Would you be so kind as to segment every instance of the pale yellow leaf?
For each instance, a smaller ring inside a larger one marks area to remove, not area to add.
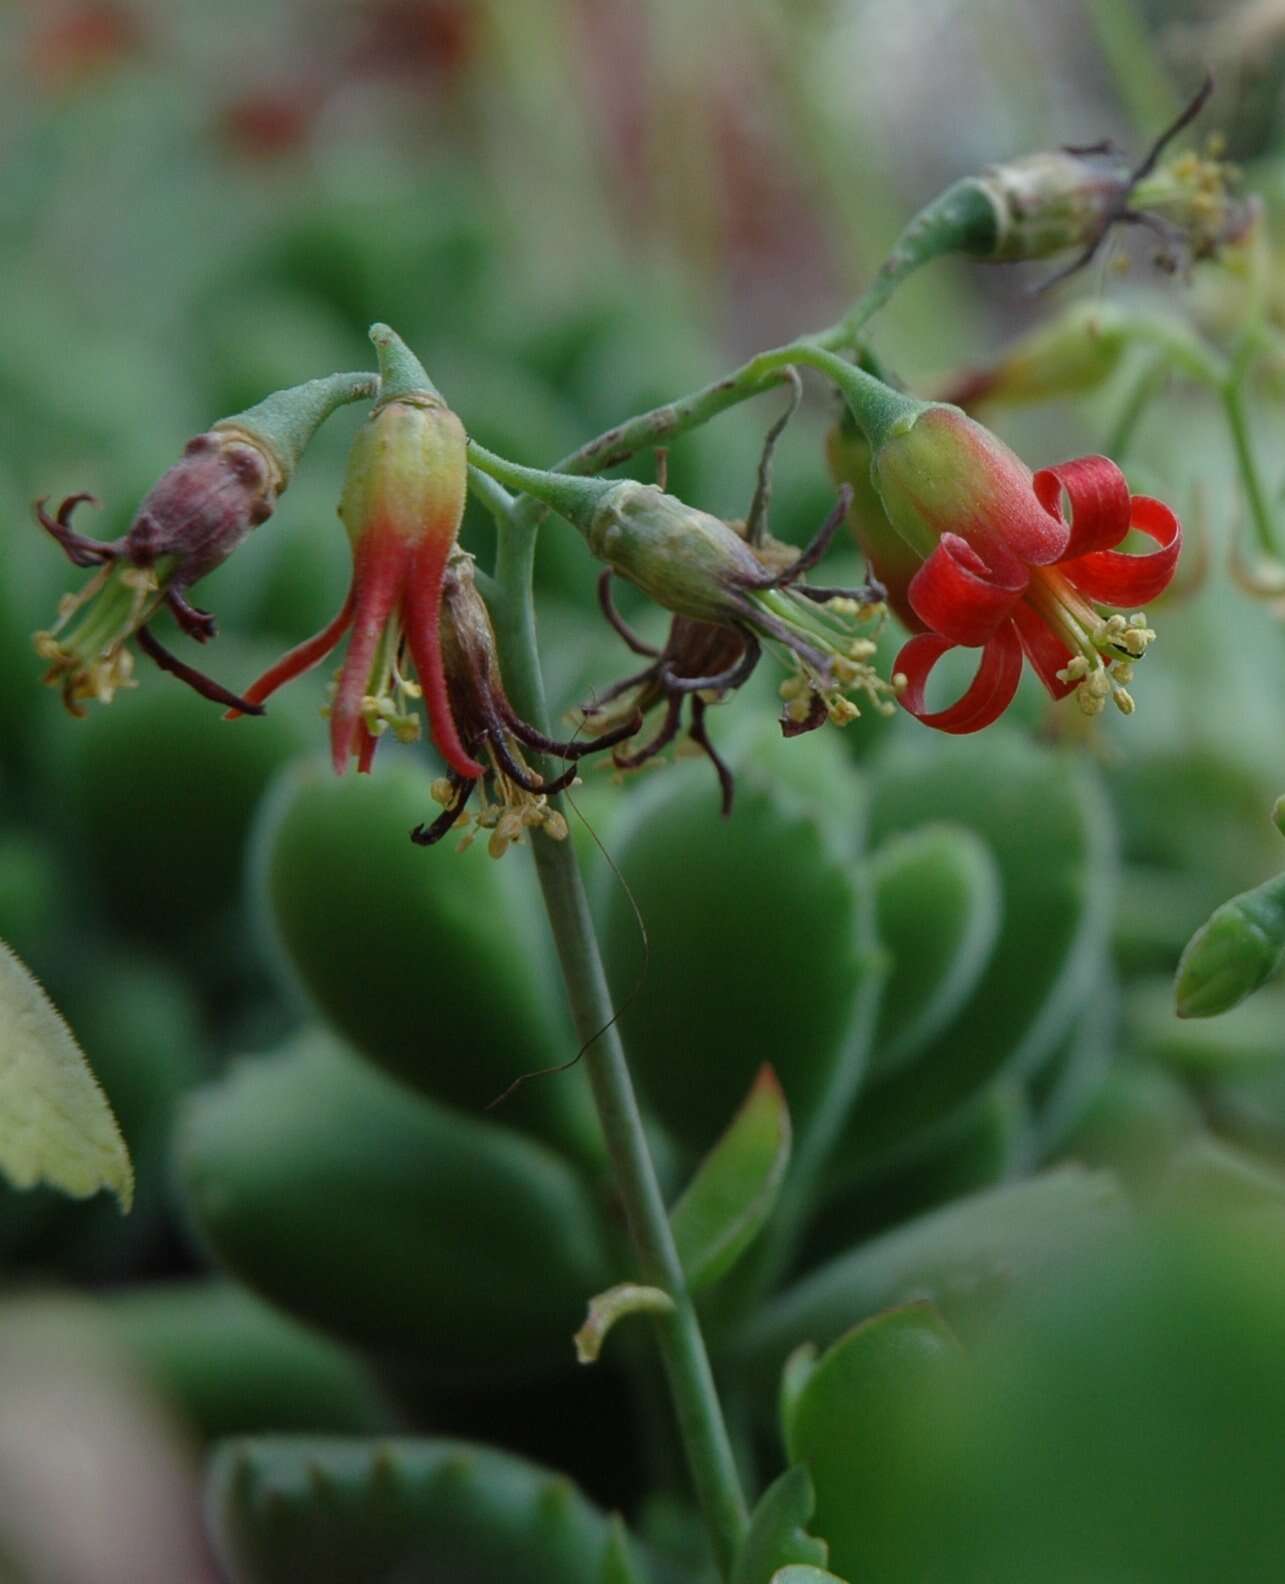
[[[81,1199],[105,1187],[115,1194],[123,1212],[129,1210],[133,1195],[133,1175],[129,1154],[109,1104],[74,1036],[35,978],[9,948],[0,941],[0,1172],[19,1189],[47,1183]]]

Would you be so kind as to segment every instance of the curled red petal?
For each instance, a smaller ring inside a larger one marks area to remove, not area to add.
[[[1093,455],[1042,469],[1034,475],[1034,486],[1037,497],[1046,510],[1061,518],[1061,500],[1063,489],[1069,499],[1072,513],[1069,538],[1059,562],[1112,548],[1120,543],[1129,530],[1131,501],[1126,479],[1117,465],[1105,456]]]
[[[1012,700],[1020,680],[1023,652],[1017,629],[1010,620],[999,627],[986,644],[974,679],[958,701],[944,710],[928,713],[924,710],[926,681],[938,660],[956,645],[934,632],[912,638],[899,653],[893,669],[906,675],[907,685],[898,697],[901,704],[923,724],[952,734],[968,734],[982,729],[1000,716]]]
[[[242,696],[250,703],[261,703],[283,685],[317,664],[334,649],[352,621],[355,599],[351,587],[341,610],[326,628],[293,648],[251,684]],[[243,712],[234,709],[226,712],[225,719],[237,719]]]
[[[413,550],[405,603],[407,637],[424,696],[432,737],[448,765],[461,776],[473,781],[482,775],[485,767],[470,757],[460,740],[449,702],[439,639],[439,616],[444,570],[453,543],[440,543],[426,537]]]
[[[1144,532],[1157,542],[1160,548],[1153,552],[1137,555],[1114,551],[1100,551],[1060,565],[1058,570],[1081,592],[1094,601],[1118,607],[1140,607],[1153,600],[1166,589],[1174,576],[1182,546],[1182,530],[1178,519],[1169,507],[1150,497],[1136,496],[1132,498],[1130,526]]]
[[[945,533],[908,585],[908,600],[913,610],[927,627],[953,644],[974,647],[984,644],[1011,612],[1029,580],[1025,569],[1015,559],[996,570],[965,539],[953,533]]]
[[[1013,616],[1024,652],[1041,681],[1055,700],[1060,700],[1074,690],[1077,684],[1060,679],[1056,673],[1066,667],[1073,657],[1073,652],[1035,609],[1023,603],[1014,608]]]
[[[374,530],[367,533],[358,546],[354,567],[352,636],[331,708],[330,729],[332,763],[337,774],[343,774],[353,749],[355,733],[361,720],[361,705],[368,689],[371,666],[384,628],[403,591],[409,547],[396,533]]]

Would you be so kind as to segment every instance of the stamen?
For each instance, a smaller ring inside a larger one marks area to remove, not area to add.
[[[1049,569],[1038,569],[1027,594],[1031,605],[1073,652],[1069,662],[1055,673],[1058,681],[1074,685],[1078,707],[1089,717],[1102,713],[1109,698],[1124,715],[1134,714],[1137,705],[1125,686],[1133,680],[1135,665],[1157,638],[1144,612],[1100,614],[1067,582]]]

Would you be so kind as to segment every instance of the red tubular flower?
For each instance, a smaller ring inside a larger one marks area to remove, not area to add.
[[[448,700],[439,639],[439,612],[445,568],[457,536],[467,490],[466,436],[457,417],[432,393],[407,391],[379,405],[356,436],[339,512],[353,544],[353,581],[341,610],[325,629],[292,650],[245,691],[249,702],[260,703],[286,682],[320,662],[351,628],[348,652],[336,684],[329,712],[332,761],[338,774],[355,755],[359,772],[369,770],[379,737],[390,728],[401,741],[417,737],[420,723],[413,702],[423,695],[434,741],[455,776],[475,780],[484,769],[461,744]]]
[[[905,589],[905,602],[925,630],[906,643],[894,666],[905,678],[899,702],[925,724],[957,735],[980,730],[1001,715],[1017,691],[1024,656],[1056,700],[1074,691],[1085,713],[1098,714],[1110,697],[1126,715],[1135,707],[1127,688],[1135,663],[1155,637],[1143,614],[1102,616],[1096,604],[1135,609],[1160,595],[1173,576],[1181,547],[1181,528],[1170,508],[1148,497],[1131,496],[1121,470],[1104,456],[1088,457],[1031,473],[1014,453],[957,409],[933,405],[884,441],[876,456],[874,474],[891,522],[924,559]],[[929,674],[943,655],[958,646],[982,649],[978,670],[962,697],[947,708],[929,712],[924,701]],[[1155,551],[1133,556],[1117,548],[1133,528],[1157,542]]]

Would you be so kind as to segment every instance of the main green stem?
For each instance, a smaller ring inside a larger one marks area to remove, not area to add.
[[[688,1463],[721,1576],[727,1578],[748,1525],[748,1515],[701,1330],[674,1241],[631,1080],[574,847],[534,832],[532,839],[536,868],[578,1036],[586,1046],[584,1061],[637,1256],[641,1281],[664,1289],[674,1301],[674,1312],[653,1321]],[[497,513],[496,579],[501,593],[494,618],[503,661],[506,688],[518,710],[546,733],[549,723],[537,648],[531,586],[535,533],[519,525],[516,502]],[[503,504],[491,490],[488,502],[494,511]]]

